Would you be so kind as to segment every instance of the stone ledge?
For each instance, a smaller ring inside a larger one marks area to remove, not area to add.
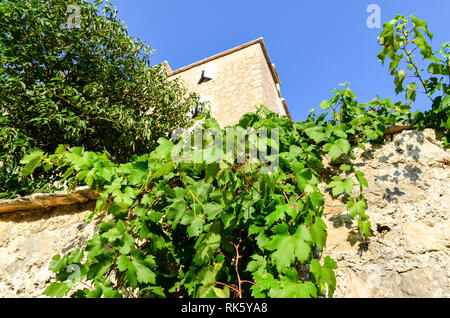
[[[87,186],[77,188],[73,191],[69,193],[65,190],[46,194],[39,193],[24,197],[7,200],[0,200],[0,214],[5,213],[10,213],[20,211],[26,211],[59,206],[63,206],[86,202],[97,199],[98,195],[91,189]]]

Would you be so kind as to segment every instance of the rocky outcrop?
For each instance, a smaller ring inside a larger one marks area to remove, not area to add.
[[[450,263],[450,225],[449,221],[450,203],[450,152],[445,150],[437,139],[434,131],[430,129],[422,131],[403,131],[384,143],[367,145],[366,150],[358,149],[353,164],[364,173],[370,186],[363,191],[368,203],[367,213],[370,217],[373,235],[367,243],[363,241],[357,231],[356,221],[350,219],[344,202],[326,196],[325,211],[328,228],[327,244],[325,254],[333,257],[338,264],[336,297],[450,297],[449,273]],[[354,185],[354,194],[358,193],[359,187]]]

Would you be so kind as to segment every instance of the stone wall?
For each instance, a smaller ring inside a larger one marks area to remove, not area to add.
[[[229,53],[225,52],[221,54],[217,58],[213,57],[197,64],[173,72],[170,77],[181,79],[189,90],[199,94],[211,103],[211,114],[219,123],[223,127],[236,124],[244,114],[255,110],[255,106],[263,104],[274,112],[286,115],[287,113],[284,107],[276,85],[279,80],[275,70],[267,59],[267,53],[263,45],[262,38],[244,45],[240,48],[232,49]],[[212,80],[199,84],[202,72],[209,69],[214,69],[215,75]]]
[[[356,222],[350,220],[345,204],[327,194],[325,202],[325,218],[329,229],[325,255],[331,255],[338,264],[336,297],[450,297],[449,271],[450,251],[450,226],[449,222],[450,202],[450,151],[445,151],[437,139],[433,130],[427,129],[423,131],[403,131],[381,145],[367,145],[367,150],[357,150],[354,164],[365,173],[369,186],[364,192],[368,202],[368,212],[372,225],[373,236],[365,243],[357,233]],[[84,244],[96,230],[96,224],[101,220],[95,220],[91,223],[82,222],[95,206],[95,195],[85,189],[79,189],[69,196],[63,192],[0,202],[0,297],[42,297],[42,292],[53,277],[47,268],[54,254],[67,252]],[[355,184],[354,194],[358,190]]]
[[[87,189],[82,188],[69,195],[64,191],[53,194],[41,194],[19,199],[0,201],[0,297],[41,297],[44,290],[54,276],[48,269],[51,259],[55,254],[64,253],[84,245],[96,230],[98,220],[90,223],[84,223],[84,219],[92,212],[95,205],[95,195]]]
[[[367,243],[362,241],[357,233],[356,222],[351,220],[346,210],[344,203],[327,196],[325,209],[328,232],[326,255],[331,255],[338,263],[336,297],[450,297],[450,225],[449,221],[450,209],[450,151],[445,151],[432,130],[427,128],[425,131],[404,131],[394,136],[393,141],[387,141],[382,145],[368,145],[365,151],[359,149],[353,162],[364,173],[369,185],[364,191],[368,206],[367,213],[370,217],[373,235]],[[359,185],[354,185],[354,195],[359,191]]]

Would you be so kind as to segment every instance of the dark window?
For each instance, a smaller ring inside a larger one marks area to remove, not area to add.
[[[194,107],[193,111],[192,112],[193,116],[192,114],[193,118],[200,116],[202,114],[203,108],[200,104],[199,106]]]
[[[200,79],[198,83],[199,84],[201,84],[209,81],[213,79],[212,78],[205,76],[205,71],[202,71],[202,74]]]

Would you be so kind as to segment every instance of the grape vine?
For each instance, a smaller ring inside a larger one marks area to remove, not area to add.
[[[449,121],[449,86],[441,79],[449,74],[447,44],[438,49],[446,59],[438,60],[429,50],[420,30],[430,35],[424,22],[411,16],[415,41],[409,40],[405,27],[409,19],[398,16],[386,25],[379,39],[384,51],[378,56],[383,62],[388,55],[392,61],[389,69],[395,75],[396,91],[401,92],[405,78],[398,66],[405,56],[397,53],[401,49],[406,55],[406,62],[434,104],[429,112],[410,114],[411,104],[377,98],[367,103],[359,103],[347,83],[342,84],[331,99],[320,104],[321,114],[312,111],[306,120],[294,123],[285,116],[281,117],[262,106],[243,116],[233,131],[264,128],[270,132],[277,128],[279,132],[277,147],[280,167],[272,173],[262,173],[268,165],[262,161],[253,162],[247,155],[244,162],[216,162],[214,155],[207,150],[213,139],[205,139],[201,162],[174,162],[172,153],[180,142],[190,140],[189,135],[177,143],[160,137],[158,147],[152,153],[133,157],[129,163],[117,164],[111,161],[108,154],[87,151],[82,147],[59,146],[53,155],[36,149],[23,158],[23,175],[31,174],[38,165],[47,170],[56,169],[70,186],[88,185],[100,194],[90,219],[99,215],[109,219],[99,224],[99,230],[84,247],[53,258],[50,269],[56,273],[56,282],[49,285],[44,293],[49,296],[61,297],[69,294],[73,297],[131,297],[136,296],[167,297],[332,297],[336,286],[335,270],[337,266],[332,257],[321,255],[326,244],[327,232],[324,220],[324,195],[317,186],[324,181],[332,196],[346,201],[350,215],[355,218],[362,236],[367,240],[372,235],[363,189],[369,185],[363,174],[351,164],[354,146],[364,148],[366,142],[382,142],[385,129],[399,122],[413,125],[417,128],[430,127],[443,130],[448,137]],[[424,78],[405,43],[415,43],[424,57],[432,61],[429,80]],[[196,124],[204,130],[211,128],[224,131],[210,115],[201,115]],[[415,86],[411,81],[406,92],[407,101],[414,102]],[[69,266],[79,266],[79,275],[70,275]],[[331,164],[327,174],[323,173],[325,160]],[[267,144],[274,144],[268,134]]]

